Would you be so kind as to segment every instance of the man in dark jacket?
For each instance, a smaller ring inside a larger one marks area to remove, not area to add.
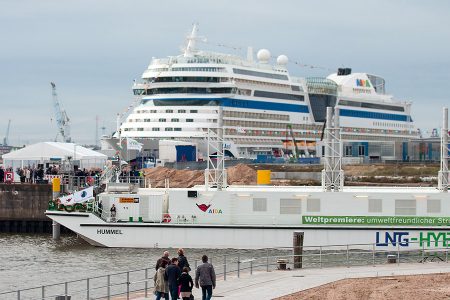
[[[185,267],[189,268],[189,270],[191,270],[187,259],[184,255],[184,249],[180,248],[178,251],[178,266],[181,272],[184,268]]]
[[[178,267],[178,259],[176,258],[172,258],[171,263],[170,265],[166,267],[165,272],[165,278],[169,285],[169,290],[171,297],[172,300],[174,300],[178,299],[178,280],[181,274],[181,272],[179,268]]]
[[[168,251],[164,251],[163,256],[159,259],[158,260],[156,264],[155,269],[157,271],[161,265],[162,263],[162,261],[166,261],[169,266],[171,262],[171,261],[169,257],[169,253]]]
[[[214,269],[212,264],[208,263],[208,257],[203,254],[202,259],[203,264],[202,264],[197,267],[195,279],[195,284],[196,288],[199,288],[199,282],[202,289],[202,300],[210,300],[212,296],[212,291],[216,286],[216,277]]]

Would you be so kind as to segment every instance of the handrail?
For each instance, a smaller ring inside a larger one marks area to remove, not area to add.
[[[249,271],[251,275],[256,270],[268,271],[280,263],[279,259],[286,259],[286,265],[294,267],[295,259],[299,259],[303,268],[321,268],[327,265],[351,267],[353,265],[373,265],[386,263],[386,255],[394,255],[397,264],[413,261],[424,263],[429,260],[439,259],[444,262],[448,263],[449,242],[441,241],[433,248],[425,248],[424,244],[415,249],[401,249],[399,243],[388,243],[391,248],[377,249],[375,244],[357,244],[313,246],[304,246],[301,254],[295,255],[293,251],[294,247],[273,248],[252,250],[256,253],[249,253],[250,250],[235,252],[231,255],[226,254],[218,257],[211,256],[210,262],[214,263],[218,277],[225,281],[228,275],[234,274],[239,278],[242,271]],[[139,291],[147,291],[153,287],[153,267],[119,272],[85,278],[12,291],[0,292],[0,298],[8,296],[12,299],[27,299],[25,294],[33,292],[31,299],[47,299],[59,295],[70,295],[86,293],[87,299],[95,299],[106,298],[116,295],[127,295]],[[191,263],[196,269],[199,260],[195,259]],[[45,292],[51,290],[53,295],[45,295]],[[360,249],[354,249],[353,246],[364,247]],[[75,288],[70,288],[72,284],[77,284]],[[419,244],[419,242],[408,242],[412,244]],[[333,249],[340,246],[342,250]],[[118,281],[111,281],[115,277]],[[83,288],[79,286],[85,284]]]

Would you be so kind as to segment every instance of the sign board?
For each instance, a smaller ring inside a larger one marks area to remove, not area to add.
[[[4,182],[8,183],[12,183],[14,180],[14,173],[9,171],[7,171],[6,173],[5,171]]]
[[[119,199],[119,203],[139,203],[139,197],[120,197]]]

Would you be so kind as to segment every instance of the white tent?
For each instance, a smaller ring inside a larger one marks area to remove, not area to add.
[[[84,168],[88,169],[93,168],[103,168],[107,160],[107,156],[103,154],[81,146],[73,143],[47,142],[42,142],[36,144],[30,145],[18,150],[9,153],[2,156],[5,167],[11,167],[15,168],[40,164],[51,163],[57,161],[65,163],[70,161],[79,163],[79,168]]]

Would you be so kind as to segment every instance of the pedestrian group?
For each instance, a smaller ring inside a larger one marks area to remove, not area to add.
[[[200,288],[202,289],[202,300],[210,300],[212,296],[212,291],[216,285],[216,276],[212,264],[208,263],[208,257],[205,255],[202,256],[202,264],[198,266],[195,275],[195,282],[189,274],[191,270],[187,259],[184,254],[184,251],[181,247],[178,251],[178,257],[171,258],[170,260],[168,251],[164,251],[163,256],[158,259],[155,268],[156,272],[154,276],[154,293],[156,297],[156,300],[163,299],[169,300],[170,299],[174,300],[177,299],[190,300],[194,299],[192,292],[193,287]]]

